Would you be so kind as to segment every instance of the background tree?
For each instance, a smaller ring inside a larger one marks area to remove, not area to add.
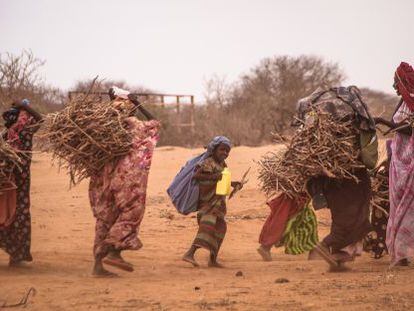
[[[174,105],[163,107],[156,103],[159,98],[140,98],[155,114],[162,122],[160,145],[201,146],[217,135],[228,135],[236,145],[258,145],[272,142],[271,132],[288,132],[299,99],[309,95],[319,87],[340,86],[346,77],[337,64],[327,62],[319,57],[306,55],[297,57],[285,56],[277,56],[265,58],[234,82],[228,83],[224,77],[214,75],[205,82],[205,101],[202,105],[199,98],[195,110],[195,130],[177,126],[180,122],[190,121],[190,108],[182,105],[179,116]],[[14,100],[29,98],[40,112],[47,113],[61,109],[68,100],[66,92],[46,84],[39,72],[46,62],[34,56],[31,51],[24,51],[18,55],[7,53],[0,54],[0,112]],[[398,100],[397,96],[369,89],[361,89],[364,98],[374,116],[390,117]],[[152,93],[157,92],[146,87],[130,85],[124,81],[106,79],[97,84],[96,90],[106,92],[112,85],[138,93]],[[92,79],[77,81],[71,90],[83,91],[89,89]]]
[[[62,91],[57,88],[52,87],[45,84],[40,75],[40,69],[46,62],[35,57],[31,51],[24,51],[18,55],[7,53],[0,54],[0,110],[6,109],[11,102],[15,100],[20,100],[24,98],[28,98],[40,112],[44,113],[60,109],[64,101],[64,95]]]
[[[287,56],[277,56],[270,58],[266,58],[244,75],[231,86],[221,86],[222,80],[214,78],[208,85],[207,91],[211,91],[205,97],[209,99],[204,114],[209,115],[208,119],[214,129],[219,125],[219,131],[232,137],[236,144],[243,144],[252,145],[271,142],[271,132],[282,132],[288,129],[296,108],[296,104],[299,99],[308,95],[319,87],[338,86],[344,79],[344,75],[337,65],[329,63],[318,57],[310,56],[291,57]],[[226,94],[218,94],[217,90],[227,90]],[[198,126],[203,127],[199,122]],[[203,132],[212,132],[204,130]],[[206,115],[202,119],[206,119]]]

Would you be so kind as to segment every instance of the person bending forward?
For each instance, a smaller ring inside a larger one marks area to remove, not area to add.
[[[154,149],[159,137],[158,132],[160,124],[148,111],[144,109],[134,96],[128,95],[129,101],[119,101],[125,105],[135,104],[149,121],[140,121],[134,116],[127,118],[128,127],[133,137],[132,151],[115,163],[108,163],[98,175],[91,177],[89,189],[90,202],[96,222],[94,248],[95,262],[92,275],[99,276],[112,276],[116,275],[104,269],[103,263],[128,271],[133,271],[133,266],[122,258],[121,251],[126,250],[138,250],[143,246],[137,235],[140,224],[144,216],[148,175]],[[110,89],[111,99],[115,99],[114,91]]]

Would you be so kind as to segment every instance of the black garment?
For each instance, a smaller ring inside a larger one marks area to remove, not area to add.
[[[30,251],[31,243],[31,226],[30,203],[30,178],[31,155],[33,134],[38,128],[34,119],[30,118],[28,122],[20,132],[19,134],[18,149],[22,151],[18,153],[22,161],[21,170],[16,169],[14,170],[15,182],[17,189],[16,196],[16,212],[15,219],[10,226],[4,229],[0,230],[0,248],[4,249],[10,256],[11,261],[17,262],[20,261],[32,261],[32,256]]]
[[[326,197],[327,206],[331,212],[332,221],[330,234],[324,238],[323,243],[331,249],[333,253],[340,251],[342,248],[362,240],[371,229],[369,218],[369,210],[371,195],[371,183],[370,178],[366,169],[358,169],[353,173],[359,180],[359,184],[353,180],[344,179],[338,180],[322,176],[312,179],[309,183],[309,191],[312,196],[316,194],[321,193]]]

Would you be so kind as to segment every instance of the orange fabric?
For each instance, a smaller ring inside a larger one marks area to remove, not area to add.
[[[269,247],[274,245],[278,245],[283,237],[287,222],[293,216],[300,210],[300,206],[297,202],[286,195],[287,194],[282,193],[277,197],[268,202],[267,203],[271,210],[271,212],[263,226],[259,239],[259,243],[264,246]]]
[[[16,213],[16,189],[11,189],[13,190],[4,191],[4,192],[0,194],[0,229],[7,228],[14,220]]]

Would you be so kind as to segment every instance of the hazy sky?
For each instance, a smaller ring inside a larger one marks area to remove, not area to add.
[[[159,91],[176,93],[195,94],[198,101],[202,101],[205,79],[215,74],[226,77],[229,82],[233,81],[265,57],[287,54],[291,55],[312,54],[321,56],[329,61],[338,62],[348,77],[347,83],[379,89],[391,93],[393,72],[402,59],[414,64],[414,0],[285,0],[234,0],[164,0],[111,0],[0,0],[0,51],[18,53],[23,49],[31,49],[36,56],[47,61],[44,70],[45,80],[52,85],[68,89],[79,79],[94,77],[122,79],[131,84],[143,85]]]

